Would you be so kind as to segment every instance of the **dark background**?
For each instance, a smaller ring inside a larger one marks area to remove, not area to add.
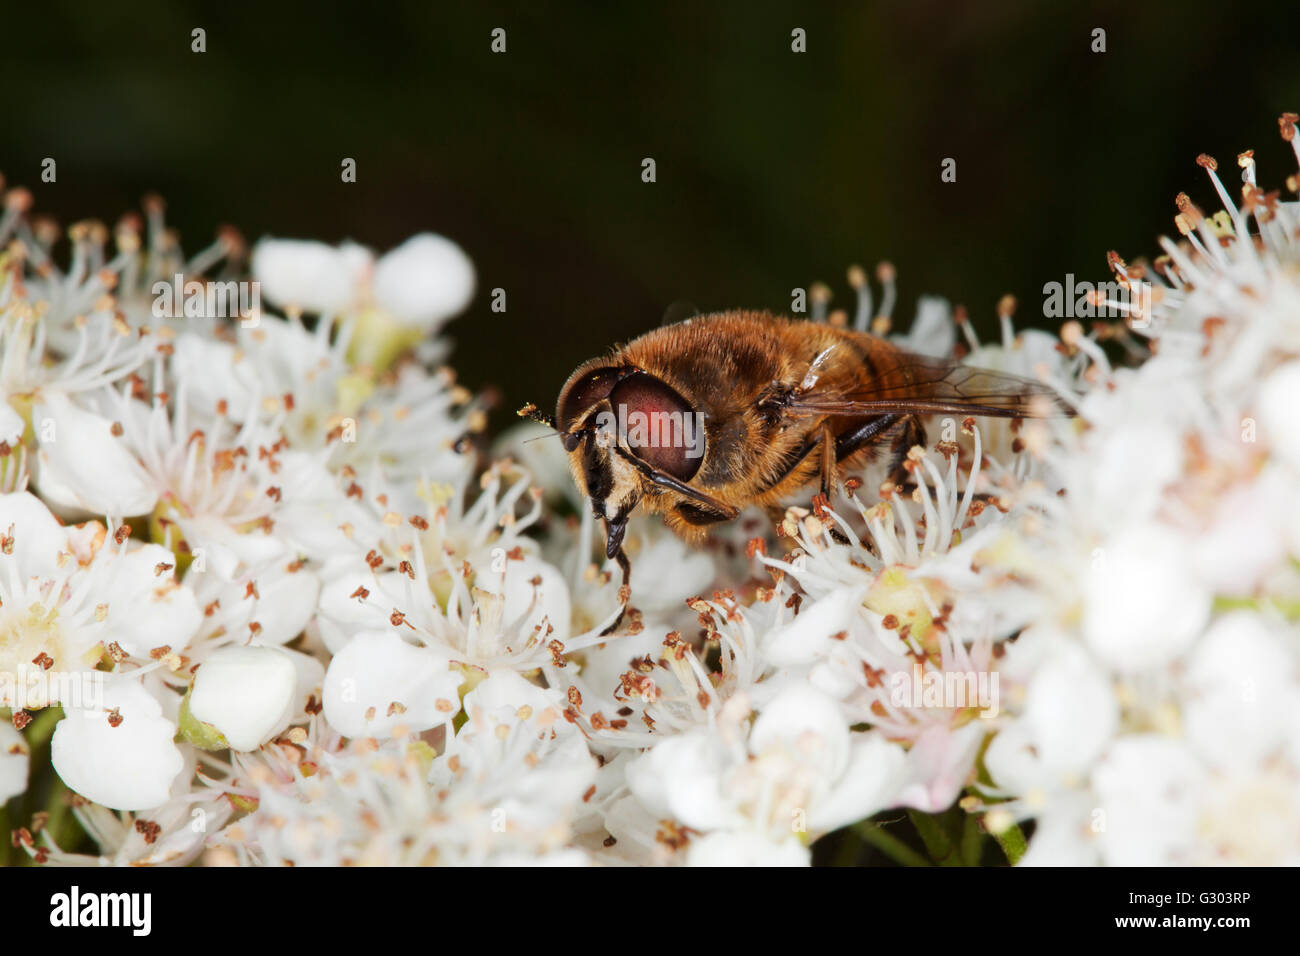
[[[451,360],[470,387],[498,384],[506,394],[497,426],[526,398],[547,406],[577,362],[657,324],[673,302],[688,300],[705,311],[741,306],[788,310],[790,289],[824,278],[847,305],[846,265],[891,259],[898,269],[904,327],[919,293],[937,293],[966,304],[987,335],[1001,293],[1020,297],[1019,324],[1040,324],[1043,282],[1105,278],[1108,248],[1131,258],[1154,251],[1156,233],[1171,231],[1177,190],[1208,206],[1213,193],[1193,158],[1203,150],[1219,157],[1236,191],[1235,153],[1254,146],[1262,186],[1278,188],[1296,165],[1277,134],[1276,115],[1300,108],[1296,3],[938,2],[805,5],[794,3],[563,5],[477,3],[101,4],[50,1],[3,8],[1,172],[35,192],[37,213],[112,221],[152,189],[164,194],[187,251],[199,250],[228,221],[246,234],[360,241],[382,250],[423,229],[441,232],[461,243],[478,266],[479,292],[470,310],[447,329],[458,344]],[[489,290],[507,289],[508,313],[489,312]],[[340,183],[341,158],[357,158],[358,183]],[[508,53],[490,53],[490,30],[507,29]],[[40,183],[40,161],[57,159],[58,183]],[[957,159],[958,182],[940,183],[940,161]],[[1107,29],[1107,53],[1090,53],[1092,28]],[[791,53],[791,29],[807,30],[808,53]],[[658,182],[641,182],[641,159],[656,158]],[[195,26],[207,30],[207,53],[189,52]]]

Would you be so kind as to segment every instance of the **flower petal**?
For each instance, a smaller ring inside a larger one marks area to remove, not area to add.
[[[216,728],[235,750],[246,751],[255,750],[287,727],[293,709],[298,681],[297,669],[289,656],[278,648],[257,646],[228,646],[219,649],[200,665],[196,673],[189,701],[190,711],[195,718]]]
[[[88,799],[114,810],[136,811],[157,807],[168,800],[173,782],[184,766],[184,758],[174,742],[176,725],[162,716],[162,707],[138,681],[111,678],[104,687],[103,702],[108,711],[70,709],[54,730],[51,743],[51,758],[55,770],[69,787]]]
[[[460,709],[458,690],[462,677],[449,669],[451,654],[440,648],[414,646],[392,632],[366,632],[357,635],[332,658],[326,674],[323,693],[326,720],[340,733],[348,737],[382,736],[399,724],[418,732],[449,722]]]

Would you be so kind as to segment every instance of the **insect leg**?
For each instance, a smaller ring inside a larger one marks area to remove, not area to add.
[[[811,439],[795,451],[782,471],[767,482],[760,491],[766,492],[779,485],[803,463],[811,452],[819,443],[820,439]]]
[[[838,459],[837,450],[837,442],[828,424],[823,424],[821,428],[821,494],[829,501],[833,494],[835,483],[835,467]]]
[[[630,598],[630,563],[620,544],[614,556],[620,568],[622,577],[619,592],[619,598],[621,606],[618,616],[609,626],[602,630],[599,636],[606,636],[616,631],[623,621]]]
[[[869,419],[854,428],[840,434],[835,441],[835,461],[842,461],[872,442],[897,423],[902,416],[898,414],[886,414]]]
[[[900,486],[906,483],[908,477],[904,466],[908,452],[914,446],[919,445],[924,446],[926,441],[926,433],[919,417],[909,416],[904,419],[891,444],[893,455],[890,466],[890,479]]]
[[[836,438],[829,425],[824,423],[821,428],[821,493],[819,497],[823,506],[830,507],[835,485],[837,458],[837,445]],[[850,541],[844,533],[832,525],[827,529],[834,540],[845,545]],[[814,512],[818,511],[818,499],[814,498]]]

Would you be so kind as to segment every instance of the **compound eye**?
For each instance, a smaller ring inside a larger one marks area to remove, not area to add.
[[[699,469],[703,456],[705,441],[702,419],[678,393],[662,381],[645,373],[637,372],[622,379],[610,392],[608,396],[624,436],[624,441],[630,451],[651,467],[681,481],[689,481]]]
[[[558,403],[556,419],[557,430],[564,434],[569,432],[577,420],[584,416],[591,407],[609,396],[612,390],[622,376],[628,374],[626,369],[608,367],[594,370],[567,384],[562,392]]]

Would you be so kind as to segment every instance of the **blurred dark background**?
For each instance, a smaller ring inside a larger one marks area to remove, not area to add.
[[[1021,298],[1020,324],[1040,323],[1043,282],[1104,278],[1107,248],[1131,258],[1153,252],[1156,233],[1169,231],[1179,189],[1208,206],[1213,193],[1193,158],[1202,150],[1218,156],[1235,183],[1235,153],[1255,147],[1261,185],[1277,189],[1296,165],[1277,134],[1276,115],[1300,107],[1297,3],[939,2],[837,4],[655,3],[606,7],[495,3],[95,4],[48,0],[5,8],[0,172],[36,193],[37,213],[111,221],[153,189],[164,194],[187,251],[199,250],[228,221],[246,234],[361,241],[382,251],[418,230],[440,231],[462,244],[477,264],[480,290],[470,311],[449,326],[455,365],[471,388],[495,383],[506,393],[497,426],[526,398],[548,406],[573,366],[612,343],[658,325],[670,304],[686,299],[705,311],[741,306],[788,310],[790,289],[824,278],[847,305],[846,265],[890,259],[898,268],[904,327],[919,293],[937,293],[967,305],[982,332],[994,328],[994,303],[1006,291]],[[341,158],[357,158],[358,183],[340,182]],[[508,313],[489,311],[491,288],[507,289]],[[57,159],[58,183],[40,183],[40,162]],[[191,53],[192,28],[207,29],[207,53]],[[957,159],[957,183],[939,181],[943,158]],[[507,53],[489,51],[494,27],[507,29]],[[658,182],[641,182],[642,158],[656,158]],[[791,53],[793,28],[807,30],[807,53]],[[1096,27],[1107,30],[1104,55],[1090,50]]]

